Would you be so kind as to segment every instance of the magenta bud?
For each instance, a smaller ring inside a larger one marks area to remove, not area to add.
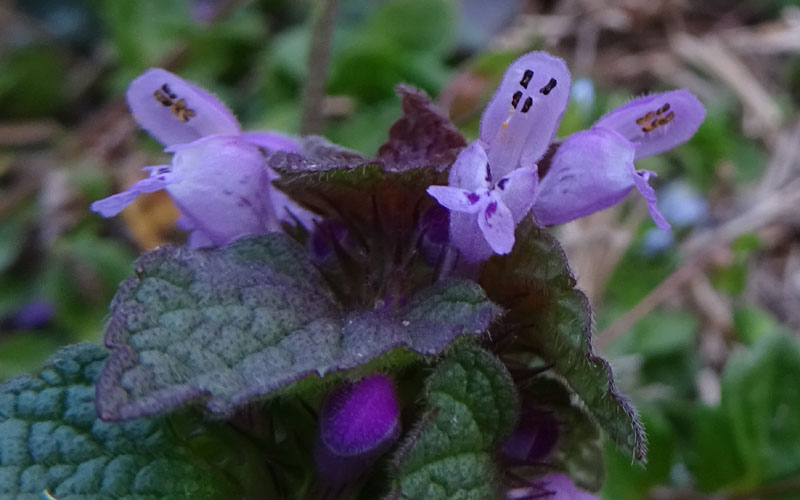
[[[558,422],[551,412],[541,410],[533,408],[527,408],[522,414],[519,425],[503,445],[501,451],[505,457],[517,463],[524,464],[530,464],[539,462],[548,456],[557,445],[559,434],[559,426]]]
[[[320,415],[320,429],[315,452],[315,459],[319,473],[325,480],[335,483],[345,482],[358,476],[376,459],[388,450],[400,434],[399,408],[392,380],[385,375],[374,375],[353,383],[349,383],[334,390],[324,403]]]

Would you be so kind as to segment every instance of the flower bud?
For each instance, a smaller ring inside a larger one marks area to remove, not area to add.
[[[320,476],[327,481],[333,483],[342,483],[353,479],[362,473],[371,463],[388,450],[400,434],[399,408],[392,380],[383,375],[374,375],[353,383],[349,383],[333,391],[323,405],[320,415],[320,428],[315,453],[315,459]]]
[[[504,444],[501,450],[505,457],[521,464],[530,464],[538,462],[547,457],[558,442],[559,432],[559,426],[558,422],[551,412],[541,410],[533,408],[527,408],[523,412],[518,426]]]

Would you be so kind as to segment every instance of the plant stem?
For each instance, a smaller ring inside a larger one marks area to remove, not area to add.
[[[318,134],[322,130],[323,120],[322,106],[324,98],[331,53],[332,40],[338,0],[319,0],[312,13],[312,30],[307,72],[305,84],[303,91],[303,108],[301,126],[301,135]]]

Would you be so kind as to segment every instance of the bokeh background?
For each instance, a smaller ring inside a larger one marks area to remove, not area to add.
[[[140,252],[184,237],[174,224],[178,212],[163,193],[143,196],[118,218],[105,221],[88,211],[89,203],[126,187],[143,175],[139,168],[168,161],[158,144],[135,126],[121,97],[129,81],[149,66],[162,66],[214,92],[234,110],[245,128],[300,133],[304,88],[328,74],[324,98],[312,103],[321,117],[319,132],[334,141],[371,155],[401,110],[392,89],[398,82],[410,82],[434,96],[468,138],[476,137],[478,118],[508,62],[531,49],[545,49],[565,59],[573,74],[572,98],[558,135],[586,128],[602,113],[641,93],[683,87],[695,93],[708,109],[707,119],[691,142],[668,153],[638,162],[638,168],[655,170],[660,207],[676,230],[660,233],[648,219],[642,201],[633,196],[623,204],[555,230],[569,254],[571,264],[595,308],[598,349],[612,361],[618,379],[640,409],[650,437],[649,465],[639,468],[609,447],[606,458],[607,480],[602,493],[605,499],[800,499],[800,344],[800,7],[795,0],[488,0],[339,0],[333,25],[323,17],[326,2],[247,0],[0,0],[0,380],[34,369],[58,346],[83,340],[99,341],[108,303]],[[333,26],[330,65],[308,64],[312,41]]]

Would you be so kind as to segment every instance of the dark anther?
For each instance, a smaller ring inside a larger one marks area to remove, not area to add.
[[[553,78],[551,78],[547,84],[538,91],[544,95],[548,95],[557,84],[557,81]]]
[[[517,91],[513,94],[512,98],[511,103],[515,110],[516,109],[520,100],[522,96],[522,92],[521,91]]]
[[[644,115],[640,117],[636,120],[637,125],[642,125],[647,122],[651,121],[655,116],[654,112],[649,112]]]
[[[497,183],[497,187],[501,190],[505,190],[505,186],[508,180],[508,178],[503,178]]]
[[[521,78],[520,84],[523,88],[527,89],[530,82],[533,76],[534,72],[531,70],[527,69],[524,73],[522,79]]]
[[[153,92],[154,98],[160,103],[166,107],[172,106],[173,102],[171,98],[166,94],[164,93],[162,89],[158,89]]]
[[[188,107],[184,99],[179,99],[172,105],[171,109],[172,113],[182,122],[185,123],[189,121],[192,117],[196,116],[196,112]]]
[[[668,103],[667,103],[662,106],[662,107],[657,110],[656,109],[656,114],[659,115],[661,115],[667,112],[670,108],[670,104]]]
[[[525,101],[521,110],[522,113],[527,113],[531,107],[533,102],[531,97],[527,97]]]
[[[177,95],[173,93],[167,83],[164,83],[161,88],[169,97],[173,99],[177,98]]]
[[[671,121],[674,117],[674,112],[670,112],[669,114],[663,117],[658,119],[656,123],[659,126],[665,125]]]

